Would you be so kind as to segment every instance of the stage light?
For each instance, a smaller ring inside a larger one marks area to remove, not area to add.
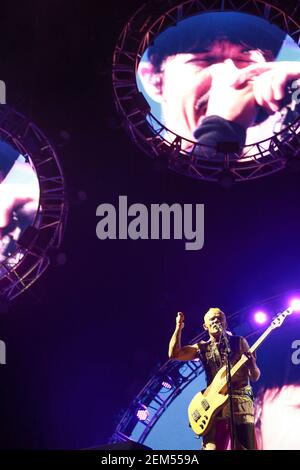
[[[149,416],[149,412],[146,406],[144,405],[140,405],[139,409],[137,410],[136,415],[139,421],[146,421]]]
[[[254,314],[254,319],[255,323],[256,323],[261,325],[266,323],[268,319],[268,317],[266,313],[262,311],[259,311]]]
[[[172,389],[172,385],[171,383],[167,381],[163,381],[162,383],[162,387],[168,390]]]
[[[291,300],[290,305],[292,308],[294,312],[300,313],[300,299],[298,298],[296,298]]]

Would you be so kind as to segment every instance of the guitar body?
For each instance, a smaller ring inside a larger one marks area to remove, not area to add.
[[[188,408],[188,415],[190,424],[195,434],[201,436],[206,434],[210,430],[214,420],[215,415],[219,412],[228,399],[228,395],[226,392],[226,387],[220,386],[224,381],[226,374],[226,369],[224,365],[217,373],[209,387],[202,394],[201,392],[197,393],[191,401]]]

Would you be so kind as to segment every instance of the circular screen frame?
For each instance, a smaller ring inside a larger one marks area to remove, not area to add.
[[[0,105],[0,139],[8,143],[26,159],[31,162],[36,172],[40,191],[38,208],[33,223],[24,230],[17,242],[17,248],[12,255],[3,260],[0,264],[0,298],[7,300],[12,300],[27,289],[37,280],[50,264],[49,252],[58,248],[61,244],[65,228],[68,208],[65,191],[65,184],[63,172],[56,151],[42,131],[28,118],[7,105]]]
[[[262,100],[266,94],[264,77],[273,77],[277,66],[280,74],[283,67],[286,72],[288,64],[299,69],[300,57],[300,46],[277,26],[269,24],[266,19],[242,12],[203,12],[184,19],[162,31],[144,52],[138,66],[137,81],[138,88],[151,107],[152,124],[157,121],[156,129],[162,126],[171,130],[170,143],[174,133],[182,138],[182,150],[201,142],[194,134],[202,129],[197,122],[205,119],[205,108],[209,103],[210,112],[209,116],[215,115],[226,116],[237,109],[237,113],[241,113],[240,101],[247,103],[242,90],[235,90],[226,83],[236,74],[245,75],[245,69],[257,67],[257,72],[251,72],[259,81],[255,88],[257,100]],[[297,96],[300,88],[299,71],[295,80],[289,79],[290,88],[281,102],[281,107],[277,112],[265,111],[263,107],[257,108],[254,124],[251,112],[245,122],[247,129],[247,139],[241,146],[241,154],[240,161],[246,161],[256,150],[256,143],[268,143],[275,135],[279,137],[287,127],[299,118],[298,107],[286,117],[286,105],[292,106],[292,95]],[[209,150],[209,159],[221,158],[202,142],[203,158]],[[210,85],[214,91],[213,100],[209,100],[208,91]],[[169,141],[167,131],[164,136]]]
[[[140,61],[145,51],[161,33],[171,26],[187,18],[201,13],[218,12],[233,12],[246,13],[265,19],[276,26],[293,39],[297,45],[300,41],[300,25],[286,12],[280,8],[262,0],[248,0],[242,6],[236,2],[227,2],[219,1],[212,4],[205,2],[200,3],[195,0],[188,0],[180,3],[173,0],[166,5],[158,4],[155,9],[149,3],[145,4],[132,16],[123,29],[118,39],[113,56],[113,89],[117,110],[123,117],[123,124],[128,131],[135,144],[155,160],[164,161],[170,169],[194,178],[212,181],[218,181],[229,172],[235,182],[240,182],[262,177],[284,169],[291,154],[295,157],[300,158],[299,150],[300,144],[300,118],[298,118],[283,131],[264,141],[253,144],[255,151],[251,153],[251,157],[240,160],[240,154],[232,149],[221,149],[222,159],[219,154],[215,159],[203,152],[199,152],[199,144],[190,140],[192,146],[188,152],[184,150],[183,137],[173,132],[160,123],[151,112],[151,108],[143,94],[139,91],[136,80],[137,73]],[[167,131],[168,141],[163,137]]]

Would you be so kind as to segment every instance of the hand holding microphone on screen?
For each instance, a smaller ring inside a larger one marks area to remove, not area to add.
[[[200,144],[214,146],[215,142],[225,140],[236,141],[242,149],[246,141],[247,130],[265,120],[268,116],[278,112],[278,120],[273,124],[275,132],[279,132],[294,121],[300,112],[299,106],[300,98],[300,87],[299,83],[300,71],[300,62],[265,62],[262,58],[256,63],[246,67],[236,59],[227,58],[220,63],[208,66],[205,71],[209,78],[208,90],[206,94],[206,113],[198,123],[198,127],[193,134]],[[202,104],[201,98],[197,101]]]
[[[267,62],[258,64],[254,64],[239,71],[231,85],[237,89],[249,83],[253,82],[253,93],[257,104],[265,109],[268,113],[273,113],[278,111],[287,104],[287,88],[290,87],[293,91],[290,101],[293,100],[296,104],[300,104],[300,84],[296,82],[300,77],[300,61],[283,61],[281,62]]]
[[[210,66],[209,71],[212,78],[206,115],[206,117],[216,115],[223,118],[241,125],[246,129],[253,124],[257,113],[257,106],[261,107],[270,114],[278,111],[286,105],[292,100],[299,105],[300,101],[300,81],[300,62],[265,62],[254,64],[242,69],[237,68],[230,58],[223,63]],[[291,96],[287,96],[287,86],[292,91]]]

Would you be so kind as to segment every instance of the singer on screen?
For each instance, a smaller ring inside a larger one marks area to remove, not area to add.
[[[300,49],[294,41],[276,26],[256,16],[240,13],[219,12],[200,14],[182,21],[160,34],[146,51],[139,65],[138,75],[145,97],[152,103],[151,112],[171,131],[187,140],[182,142],[182,148],[186,150],[195,142],[215,149],[218,142],[235,142],[242,151],[245,145],[250,145],[271,137],[285,126],[290,125],[290,120],[296,117],[295,108],[289,115],[289,120],[283,119],[282,110],[292,102],[291,91],[300,76]],[[169,139],[174,140],[174,134],[170,134]],[[298,96],[297,91],[293,88],[294,96]]]

